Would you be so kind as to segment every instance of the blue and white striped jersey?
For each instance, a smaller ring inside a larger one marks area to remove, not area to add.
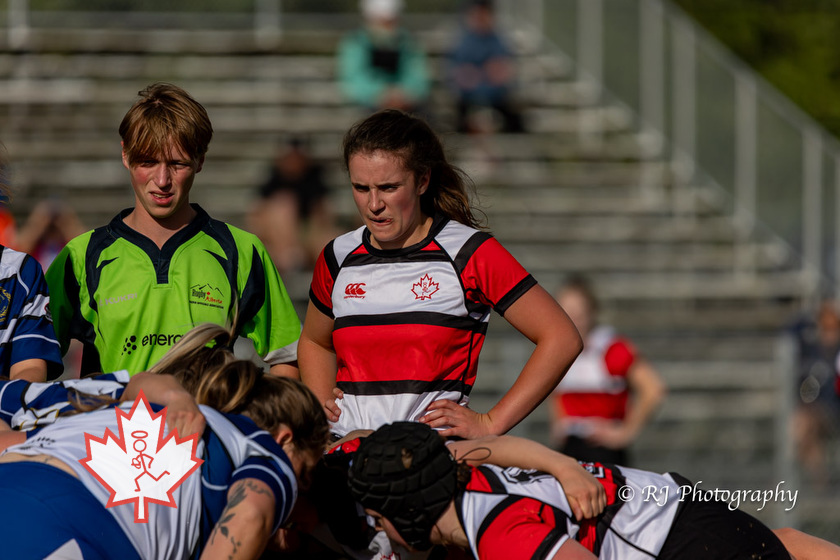
[[[66,380],[61,382],[33,383],[23,380],[0,381],[0,419],[6,422],[14,429],[25,431],[41,428],[54,422],[60,415],[75,411],[70,396],[75,392],[91,395],[105,396],[116,400],[120,398],[130,378],[126,369],[117,372],[81,379]]]
[[[297,496],[297,483],[291,462],[269,433],[258,428],[250,419],[243,416],[221,413],[209,407],[199,406],[207,421],[207,428],[197,444],[196,456],[205,462],[174,491],[175,508],[152,504],[148,508],[148,523],[135,523],[133,504],[117,505],[108,509],[142,558],[178,559],[199,557],[212,529],[219,520],[226,504],[228,488],[239,479],[258,478],[268,485],[275,497],[274,529],[278,528],[289,516]],[[117,416],[112,407],[55,419],[58,410],[70,405],[70,390],[84,390],[92,394],[120,395],[128,373],[120,372],[104,377],[49,384],[29,384],[13,381],[0,385],[0,414],[4,419],[25,417],[28,411],[31,418],[50,418],[54,422],[32,432],[25,443],[10,447],[5,451],[29,455],[46,454],[60,459],[70,466],[89,492],[103,504],[107,504],[111,493],[79,462],[87,456],[85,433],[100,438],[108,428],[114,433],[119,433]],[[131,409],[132,401],[118,405],[125,410]],[[14,398],[18,398],[18,410],[11,410]]]
[[[29,255],[0,245],[0,369],[0,374],[8,376],[12,365],[24,360],[37,358],[45,360],[48,365],[48,375],[53,378],[58,376],[64,369],[59,345],[53,328],[52,321],[48,308],[49,298],[47,285],[40,264]]]

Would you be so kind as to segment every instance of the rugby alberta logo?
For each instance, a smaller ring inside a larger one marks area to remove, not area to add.
[[[432,278],[429,274],[425,274],[417,283],[413,284],[412,289],[416,299],[422,300],[429,299],[439,290],[439,283],[434,282]]]
[[[190,304],[204,305],[221,309],[224,308],[224,302],[222,290],[206,283],[204,284],[191,286],[189,289],[189,298]]]
[[[364,299],[366,294],[365,287],[365,283],[349,283],[345,288],[345,294],[344,299],[354,298],[359,299]]]

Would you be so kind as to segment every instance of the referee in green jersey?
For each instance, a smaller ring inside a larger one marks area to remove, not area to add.
[[[257,352],[270,367],[271,374],[297,377],[297,346],[301,324],[274,264],[257,236],[211,218],[199,205],[188,202],[195,175],[201,171],[213,132],[206,110],[184,90],[171,84],[157,83],[145,88],[120,123],[122,162],[128,171],[135,198],[134,206],[119,213],[110,223],[73,239],[53,262],[46,275],[52,297],[50,308],[63,354],[73,338],[83,342],[82,374],[127,369],[131,374],[148,369],[186,332],[200,323],[235,324],[239,335],[251,339]]]

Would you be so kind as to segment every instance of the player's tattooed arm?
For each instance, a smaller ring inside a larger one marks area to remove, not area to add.
[[[207,544],[201,556],[201,560],[220,559],[229,560],[256,559],[261,555],[271,535],[274,514],[275,498],[269,487],[262,481],[255,479],[242,479],[233,484],[229,490],[227,504],[209,537]]]

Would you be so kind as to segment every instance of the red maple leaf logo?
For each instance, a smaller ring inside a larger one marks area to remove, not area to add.
[[[154,414],[142,390],[128,413],[119,408],[115,409],[119,431],[119,438],[108,428],[102,438],[85,433],[87,456],[79,462],[111,493],[106,508],[134,502],[135,522],[144,523],[148,521],[147,509],[149,502],[177,508],[173,495],[175,490],[204,462],[195,455],[198,438],[198,433],[182,440],[174,429],[164,439],[163,435],[167,409]]]
[[[427,274],[422,277],[418,283],[413,284],[412,289],[416,299],[422,300],[431,298],[431,296],[439,290],[439,283],[434,282],[430,276]]]

